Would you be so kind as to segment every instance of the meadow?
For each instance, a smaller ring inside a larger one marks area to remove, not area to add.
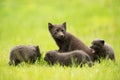
[[[0,80],[120,80],[120,47],[120,1],[118,0],[62,0],[58,1],[54,0],[0,0]],[[51,36],[48,30],[48,22],[50,22],[54,24],[61,24],[64,22],[68,23],[67,24],[67,31],[73,34],[80,39],[87,45],[90,46],[93,39],[98,38],[103,39],[113,47],[115,51],[116,61],[117,62],[113,62],[109,60],[102,60],[102,63],[97,63],[92,67],[85,66],[81,68],[79,67],[69,67],[56,65],[54,66],[49,66],[43,59],[45,52],[52,50],[58,49],[58,48]],[[10,66],[8,65],[9,59],[9,53],[12,47],[16,46],[17,45],[39,45],[42,55],[40,62],[38,61],[33,65],[23,63],[18,66]]]

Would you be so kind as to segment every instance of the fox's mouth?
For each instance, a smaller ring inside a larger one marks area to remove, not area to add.
[[[58,37],[58,39],[64,39],[64,37]]]
[[[63,40],[65,37],[66,36],[56,36],[56,39]]]

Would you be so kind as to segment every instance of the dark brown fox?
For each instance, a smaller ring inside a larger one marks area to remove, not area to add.
[[[49,32],[50,32],[52,36],[59,48],[59,50],[57,51],[62,52],[67,52],[75,50],[82,50],[88,54],[92,59],[93,55],[92,57],[92,51],[94,50],[92,50],[87,46],[80,40],[71,34],[67,32],[66,31],[66,22],[62,23],[64,24],[56,25],[54,25],[50,23],[48,23]]]
[[[56,63],[60,63],[58,64],[68,66],[72,64],[72,61],[77,65],[81,66],[80,67],[84,64],[87,63],[90,68],[93,64],[93,63],[89,55],[83,51],[81,50],[75,50],[73,51],[61,53],[57,51],[48,51],[45,56],[44,59],[44,60],[48,62],[48,64],[54,65]]]
[[[92,41],[92,45],[89,47],[91,48],[95,51],[94,56],[95,54],[95,60],[99,60],[99,58],[107,59],[105,58],[110,59],[115,61],[115,54],[113,48],[103,40],[101,39],[96,39]]]
[[[40,59],[41,55],[40,51],[39,46],[30,46],[18,45],[20,46],[16,46],[13,48],[12,49],[10,52],[10,58],[9,65],[17,65],[22,62],[30,63],[34,63],[37,59],[37,58]]]

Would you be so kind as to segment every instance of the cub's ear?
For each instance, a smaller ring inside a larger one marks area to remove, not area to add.
[[[48,27],[50,31],[54,26],[50,23],[48,23]]]
[[[64,21],[63,26],[66,31],[66,22],[65,23]]]
[[[35,47],[37,54],[38,57],[42,57],[41,56],[41,54],[40,49],[38,45],[35,46]],[[39,59],[40,59],[41,58],[39,58]]]
[[[40,52],[40,49],[38,44],[37,46],[36,44],[35,49]]]
[[[100,40],[100,41],[104,46],[105,41],[104,40]]]
[[[39,45],[36,45],[35,48],[38,49],[39,47]]]

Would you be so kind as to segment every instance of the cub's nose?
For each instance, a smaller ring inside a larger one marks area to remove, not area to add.
[[[90,48],[93,48],[91,45]]]
[[[63,33],[62,35],[60,35],[61,38],[65,38],[64,37]]]
[[[64,33],[63,32],[59,32],[59,34],[58,34],[60,38],[64,38]]]
[[[47,61],[47,57],[45,55],[44,60]]]

